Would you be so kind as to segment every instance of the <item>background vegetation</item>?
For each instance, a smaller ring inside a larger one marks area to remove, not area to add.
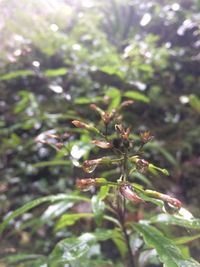
[[[90,143],[88,132],[76,130],[70,122],[74,119],[86,118],[98,122],[99,118],[88,108],[91,102],[110,109],[117,108],[122,100],[132,99],[136,102],[124,110],[124,119],[128,125],[132,125],[135,138],[140,131],[150,130],[156,138],[144,149],[144,155],[147,159],[168,170],[170,174],[167,178],[159,173],[152,173],[147,177],[138,173],[137,178],[138,183],[175,196],[183,202],[184,206],[197,217],[200,217],[199,207],[200,199],[199,189],[200,185],[199,175],[200,157],[200,95],[200,2],[196,0],[159,1],[149,0],[109,0],[86,0],[56,0],[29,1],[1,0],[0,5],[1,10],[0,27],[0,88],[1,92],[0,109],[1,160],[0,165],[0,213],[2,219],[9,212],[36,198],[61,193],[74,193],[76,177],[85,177],[78,163],[98,153]],[[78,212],[86,212],[89,207],[85,204],[74,205],[70,202],[59,202],[48,207],[44,205],[12,221],[9,228],[4,232],[0,247],[1,257],[15,253],[48,254],[59,240],[65,237],[79,236],[84,232],[94,228],[94,223],[90,221],[77,222],[68,228],[59,231],[55,229],[55,222],[63,212],[72,208]],[[111,262],[115,260],[115,266],[122,266],[121,256],[111,241],[107,241],[102,247],[107,263],[98,263],[84,263],[84,266],[112,266]],[[36,137],[45,131],[62,134],[65,146],[59,151],[43,144],[34,142]],[[195,239],[186,251],[199,261],[200,242]],[[194,234],[191,229],[171,230],[165,227],[164,231],[173,236]],[[100,172],[111,179],[117,173],[113,169]],[[141,211],[139,215],[135,212],[133,220],[138,220],[138,216],[145,217],[148,211]],[[27,266],[42,266],[38,262]],[[26,266],[21,263],[12,266]],[[97,248],[94,254],[100,255]],[[152,260],[152,264],[160,264]],[[145,266],[145,261],[140,265]]]

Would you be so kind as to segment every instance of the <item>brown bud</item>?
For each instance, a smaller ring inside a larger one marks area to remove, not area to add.
[[[64,144],[60,142],[59,142],[55,144],[56,147],[59,151],[64,145]]]
[[[93,126],[89,124],[87,124],[78,120],[74,120],[73,119],[72,124],[78,128],[87,129],[85,130],[92,131],[98,133],[99,133],[98,129]]]
[[[88,190],[92,189],[95,184],[95,179],[89,178],[85,179],[78,179],[76,180],[76,184],[77,188],[84,191],[88,191]]]
[[[99,186],[103,185],[107,182],[106,179],[102,178],[86,178],[82,179],[77,179],[76,181],[76,185],[78,188],[79,189],[85,191],[91,190],[94,186]]]
[[[127,199],[136,203],[144,203],[144,200],[139,197],[134,191],[132,185],[127,182],[123,182],[125,183],[121,183],[119,187],[119,191],[123,197],[125,197]]]
[[[88,173],[92,173],[96,168],[98,165],[103,164],[107,164],[112,161],[111,160],[111,159],[107,157],[103,157],[98,159],[88,160],[84,161],[83,166],[84,171]]]
[[[167,202],[167,203],[172,205],[173,206],[174,206],[179,209],[180,209],[182,205],[181,201],[180,201],[177,199],[165,194],[163,194],[159,192],[151,190],[145,190],[145,194],[148,196],[164,201],[164,203]]]
[[[142,133],[140,133],[140,135],[141,141],[145,144],[151,141],[151,140],[155,137],[151,135],[150,131],[146,131]]]
[[[131,105],[135,102],[132,100],[128,100],[124,101],[121,103],[120,108],[123,108]]]
[[[97,140],[92,140],[91,142],[97,146],[104,149],[112,148],[112,144],[108,142]]]
[[[136,159],[136,167],[138,170],[138,171],[142,172],[146,172],[149,166],[149,162],[143,159],[138,159],[140,158]]]
[[[91,104],[90,107],[92,109],[98,112],[101,117],[101,118],[105,124],[108,124],[109,123],[111,118],[110,119],[110,115],[106,112],[104,111],[99,107],[95,104]]]

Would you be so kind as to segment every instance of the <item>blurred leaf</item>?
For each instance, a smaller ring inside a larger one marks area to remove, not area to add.
[[[45,257],[43,255],[33,254],[27,254],[19,253],[16,255],[12,255],[6,256],[0,259],[0,262],[6,262],[8,264],[12,264],[21,262],[28,261],[40,258],[44,260],[45,260]]]
[[[76,104],[89,104],[94,102],[95,103],[103,100],[103,98],[99,96],[94,96],[96,97],[89,97],[91,98],[85,97],[80,97],[75,99],[74,102]]]
[[[30,76],[34,75],[33,71],[29,70],[18,70],[5,74],[0,75],[0,80],[8,80],[24,76]]]
[[[189,97],[189,102],[192,108],[198,113],[200,113],[200,98],[197,96],[193,94],[192,93]]]
[[[182,254],[180,250],[177,246],[175,246],[171,240],[167,238],[158,230],[156,228],[146,224],[134,224],[134,228],[141,234],[143,235],[146,244],[151,247],[155,248],[158,254],[161,261],[164,265],[166,267],[196,267],[200,266],[200,264],[192,259],[190,258],[185,258]]]
[[[129,98],[140,101],[145,103],[149,103],[150,101],[150,99],[142,93],[135,91],[128,91],[123,94],[123,95]]]
[[[28,203],[18,209],[14,211],[6,217],[6,218],[0,225],[0,233],[2,233],[5,228],[9,223],[12,220],[28,211],[33,208],[43,203],[48,202],[52,203],[55,202],[59,201],[68,200],[76,202],[81,201],[90,201],[88,198],[74,195],[64,194],[59,194],[57,195],[53,195],[40,198],[39,198]]]
[[[162,155],[163,153],[163,155],[172,165],[176,165],[177,164],[176,159],[172,156],[170,152],[169,152],[164,148],[160,146],[157,148],[161,153]]]
[[[83,218],[89,218],[94,216],[94,214],[90,213],[79,213],[75,214],[66,214],[62,215],[62,216],[58,221],[55,226],[55,230],[57,231],[67,226],[69,226],[75,224],[77,220],[79,220]]]
[[[33,164],[31,164],[31,166],[37,168],[51,166],[57,166],[62,165],[67,167],[68,165],[68,167],[72,165],[71,164],[68,160],[53,160],[51,161],[43,161]]]
[[[112,111],[110,110],[117,108],[119,105],[121,101],[121,93],[119,89],[112,87],[110,88],[107,90],[106,90],[105,94],[111,98],[111,101],[109,105],[108,111]]]
[[[53,77],[66,75],[67,73],[67,69],[65,68],[61,68],[57,69],[48,69],[43,72],[44,76],[49,77]]]

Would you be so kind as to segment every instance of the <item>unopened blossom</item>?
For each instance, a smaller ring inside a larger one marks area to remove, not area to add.
[[[126,182],[122,182],[124,183],[121,183],[119,187],[119,191],[123,197],[125,197],[127,199],[136,203],[144,203],[144,200],[137,195],[134,191],[133,188],[130,183]]]

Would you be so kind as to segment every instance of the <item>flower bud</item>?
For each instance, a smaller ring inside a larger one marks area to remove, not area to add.
[[[132,185],[127,182],[122,182],[119,187],[119,191],[122,196],[127,199],[136,203],[144,203],[144,200],[139,197],[134,191]]]
[[[72,124],[78,128],[87,129],[85,130],[92,131],[98,133],[99,133],[99,130],[93,126],[89,124],[87,124],[78,120],[74,120],[73,119]]]
[[[91,190],[94,186],[100,186],[106,184],[107,180],[103,178],[86,178],[82,179],[77,179],[76,181],[76,185],[78,188],[79,189],[83,191],[87,191]]]
[[[139,171],[143,173],[146,172],[149,166],[149,162],[143,159],[137,159],[136,163],[136,167],[138,170]]]
[[[177,199],[165,194],[163,194],[159,192],[151,190],[145,190],[145,194],[150,197],[151,197],[162,200],[162,202],[163,200],[165,204],[166,203],[170,204],[178,209],[180,209],[182,205],[181,201],[180,201]]]
[[[151,141],[151,140],[155,137],[151,135],[150,131],[146,131],[142,133],[140,133],[140,137],[141,141],[145,144]]]
[[[94,144],[99,147],[105,149],[112,148],[112,144],[108,142],[97,140],[92,140],[92,144]]]
[[[103,164],[107,164],[111,162],[111,159],[107,157],[103,157],[98,159],[88,160],[84,161],[83,166],[84,171],[88,173],[90,173],[94,171],[98,165]]]
[[[101,118],[105,124],[108,124],[109,123],[111,118],[110,119],[110,115],[106,112],[104,111],[95,104],[91,104],[90,107],[92,109],[98,112],[101,117]]]
[[[135,102],[132,100],[125,100],[127,101],[123,101],[120,106],[120,109],[131,105]]]

